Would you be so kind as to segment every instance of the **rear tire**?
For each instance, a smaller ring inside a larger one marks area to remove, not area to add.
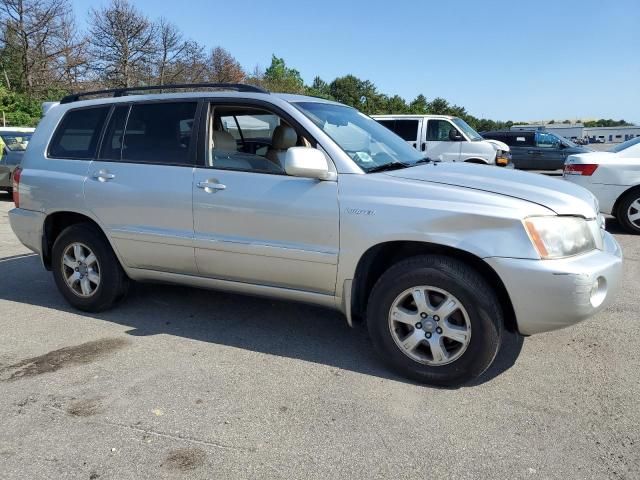
[[[52,251],[52,268],[55,281],[58,288],[69,304],[80,310],[90,312],[98,312],[108,309],[125,296],[128,289],[128,279],[112,249],[102,234],[92,224],[76,224],[65,229],[58,237],[54,243]]]
[[[623,228],[630,233],[636,234],[640,234],[640,190],[636,189],[624,194],[619,203],[616,217]]]
[[[367,323],[373,345],[390,367],[402,375],[419,382],[440,386],[455,387],[481,375],[492,363],[500,347],[503,328],[503,314],[498,300],[493,290],[477,272],[466,264],[445,256],[427,255],[406,259],[393,266],[382,275],[372,290],[367,307]]]

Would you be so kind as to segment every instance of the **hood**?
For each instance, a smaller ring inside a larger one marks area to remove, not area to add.
[[[560,215],[578,215],[587,218],[595,218],[597,210],[595,197],[587,190],[579,186],[561,179],[553,178],[543,175],[489,166],[462,163],[438,162],[388,172],[384,174],[399,178],[461,187],[503,195],[531,202],[545,207]]]
[[[505,143],[497,140],[489,139],[485,139],[484,141],[491,144],[498,150],[501,150],[506,152],[510,152],[510,147]]]

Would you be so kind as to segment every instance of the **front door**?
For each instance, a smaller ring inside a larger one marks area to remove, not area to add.
[[[194,258],[192,205],[193,155],[190,151],[191,135],[197,102],[154,102],[115,106],[112,112],[97,159],[91,163],[85,186],[85,198],[89,208],[107,232],[124,262],[128,267],[192,274],[197,272]]]
[[[428,119],[425,131],[425,137],[426,147],[425,156],[433,160],[438,160],[442,161],[455,162],[460,159],[461,145],[461,141],[452,141],[448,135],[452,129],[459,133],[455,126],[446,119]]]
[[[335,294],[339,239],[338,185],[336,181],[326,181],[288,176],[284,171],[284,159],[288,148],[298,145],[312,148],[313,141],[304,137],[292,122],[261,108],[227,104],[210,106],[207,136],[207,152],[201,166],[195,169],[193,188],[193,205],[196,261],[200,275],[221,279],[329,294]],[[257,120],[272,126],[270,147],[262,155],[252,152],[225,130],[224,119],[232,116],[237,119],[238,138],[249,138],[249,132],[242,132],[242,125],[258,124]]]
[[[537,156],[540,167],[539,168],[543,170],[552,170],[563,169],[565,157],[563,154],[562,145],[559,138],[556,136],[547,132],[536,132],[535,135],[536,147],[534,150]]]

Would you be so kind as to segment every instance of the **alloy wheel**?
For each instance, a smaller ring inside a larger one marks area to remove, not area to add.
[[[63,276],[67,285],[72,292],[79,297],[88,298],[95,294],[100,284],[101,279],[99,262],[91,249],[84,244],[80,243],[72,243],[66,248],[62,257],[62,265],[61,265]]]
[[[406,290],[396,297],[389,312],[389,327],[392,338],[398,347],[406,356],[419,363],[434,366],[446,365],[453,362],[462,356],[469,344],[471,336],[471,325],[469,316],[461,302],[449,292],[439,288],[428,286],[417,286]]]

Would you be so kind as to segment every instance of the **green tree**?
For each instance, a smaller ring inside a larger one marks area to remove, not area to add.
[[[416,114],[427,114],[428,104],[427,100],[425,96],[420,93],[409,105],[409,113]]]
[[[272,60],[271,64],[264,73],[263,80],[264,84],[269,91],[288,93],[294,93],[299,94],[304,93],[305,89],[303,80],[298,70],[287,67],[284,59],[272,55]]]
[[[306,94],[311,96],[323,98],[328,99],[332,99],[332,98],[329,86],[320,76],[316,76],[313,81],[312,85],[306,87]]]
[[[427,110],[429,114],[437,114],[444,115],[449,114],[449,110],[450,106],[448,101],[440,97],[438,97],[429,102]]]

